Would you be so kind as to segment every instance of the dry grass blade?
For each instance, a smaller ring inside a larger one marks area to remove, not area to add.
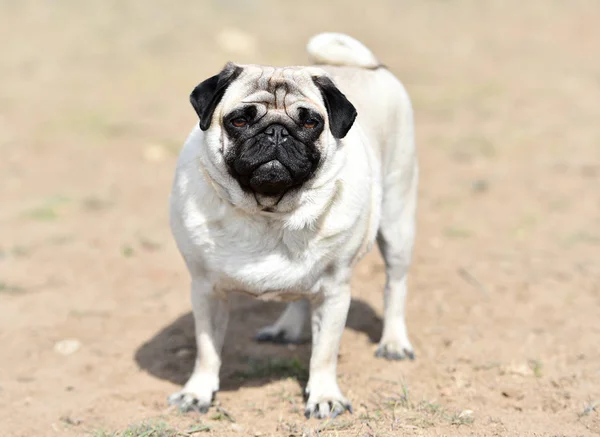
[[[479,280],[472,274],[467,270],[462,267],[458,269],[458,271],[459,275],[468,283],[473,286],[477,289],[483,294],[487,296],[489,295],[489,294],[487,290]]]

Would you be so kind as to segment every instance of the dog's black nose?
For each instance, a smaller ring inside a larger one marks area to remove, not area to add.
[[[289,134],[288,130],[282,125],[278,124],[274,124],[267,127],[264,132],[267,136],[272,137],[273,142],[276,144],[284,140]]]

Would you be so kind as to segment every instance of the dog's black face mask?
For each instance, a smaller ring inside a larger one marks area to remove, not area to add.
[[[286,114],[266,114],[261,118],[257,118],[257,107],[250,105],[227,114],[223,121],[224,128],[233,143],[225,157],[230,172],[238,181],[243,189],[255,192],[261,195],[279,197],[292,188],[300,186],[313,175],[319,164],[320,154],[315,144],[323,130],[324,122],[319,114],[306,108],[300,108],[293,119]]]
[[[224,157],[229,172],[239,183],[244,190],[265,196],[281,198],[288,190],[299,187],[311,178],[319,166],[321,156],[317,144],[325,125],[325,121],[319,112],[309,107],[295,106],[293,110],[268,110],[264,105],[248,103],[235,109],[223,117],[222,125],[231,143]],[[190,97],[193,105],[200,118],[200,126],[202,130],[208,130],[215,109],[228,87],[242,72],[242,68],[229,64],[222,72],[198,85]],[[313,82],[320,91],[327,110],[327,116],[332,135],[339,139],[344,137],[351,127],[356,116],[355,108],[327,77],[313,77]],[[274,94],[276,90],[268,90]]]

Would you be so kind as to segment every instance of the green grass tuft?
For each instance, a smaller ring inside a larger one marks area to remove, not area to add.
[[[235,376],[244,379],[282,378],[290,377],[302,382],[308,381],[308,369],[296,358],[274,358],[264,361],[257,361],[253,360],[249,361],[247,369],[236,373]]]
[[[70,202],[69,198],[62,196],[55,196],[48,199],[39,206],[26,211],[25,210],[24,216],[27,218],[38,221],[42,221],[46,222],[55,221],[59,216],[59,208]]]
[[[172,427],[166,423],[161,421],[156,422],[152,421],[146,421],[141,423],[132,425],[123,431],[115,432],[108,432],[103,430],[99,430],[92,433],[92,437],[187,437],[202,432],[206,432],[210,431],[210,427],[202,424],[195,425],[187,429],[182,431]]]
[[[24,288],[19,286],[8,284],[4,282],[0,282],[0,293],[13,294],[18,294],[23,292],[26,291]]]

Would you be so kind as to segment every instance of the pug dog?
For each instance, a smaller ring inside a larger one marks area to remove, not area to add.
[[[415,358],[405,323],[405,299],[414,239],[418,173],[411,102],[403,85],[363,44],[345,34],[325,33],[314,36],[306,45],[313,66],[289,67],[227,64],[220,73],[199,83],[189,98],[200,120],[190,133],[179,156],[170,201],[170,221],[173,235],[191,276],[191,294],[197,349],[194,371],[182,390],[170,396],[169,402],[184,411],[207,411],[218,388],[221,354],[228,320],[230,292],[241,292],[260,299],[279,299],[290,303],[277,321],[258,332],[258,341],[289,342],[299,341],[305,319],[311,319],[312,345],[305,411],[307,417],[328,418],[353,409],[339,387],[336,374],[338,351],[351,300],[350,280],[353,266],[377,242],[385,262],[387,280],[384,293],[384,330],[375,356],[394,360]]]

